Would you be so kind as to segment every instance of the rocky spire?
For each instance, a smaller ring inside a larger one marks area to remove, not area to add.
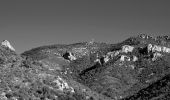
[[[8,48],[13,51],[15,51],[15,50],[8,40],[4,40],[1,42],[1,46],[3,46]]]

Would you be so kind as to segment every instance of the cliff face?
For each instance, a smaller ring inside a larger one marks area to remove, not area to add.
[[[19,55],[15,53],[14,49],[7,42],[5,43],[9,45],[2,45],[0,48],[0,83],[1,81],[0,90],[0,96],[2,100],[70,100],[136,100],[156,100],[162,98],[168,99],[169,90],[170,60],[169,62],[170,54],[170,38],[166,36],[162,37],[158,37],[154,38],[146,35],[141,35],[136,37],[132,37],[122,42],[117,44],[95,43],[96,42],[90,43],[86,42],[67,45],[56,45],[44,46],[32,49],[23,53]]]

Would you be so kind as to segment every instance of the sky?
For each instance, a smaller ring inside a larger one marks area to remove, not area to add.
[[[0,0],[0,41],[5,39],[11,42],[17,53],[21,53],[32,48],[45,45],[56,44],[69,44],[78,42],[89,41],[93,40],[97,42],[115,43],[120,42],[130,37],[138,34],[143,33],[154,36],[163,35],[170,35],[170,0]]]

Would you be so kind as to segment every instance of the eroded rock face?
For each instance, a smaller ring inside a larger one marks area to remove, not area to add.
[[[118,44],[92,43],[81,43],[66,45],[55,45],[36,48],[31,50],[27,51],[20,55],[16,54],[8,42],[4,42],[3,45],[6,48],[0,48],[0,58],[4,60],[2,60],[0,66],[0,98],[5,100],[9,100],[13,99],[18,100],[146,100],[161,96],[168,94],[170,89],[168,84],[169,80],[170,68],[169,58],[170,58],[169,46],[169,42],[168,38],[161,38],[155,39],[152,37],[145,35],[141,35],[137,37],[130,38]],[[166,86],[168,92],[162,92]],[[155,88],[158,89],[157,92],[152,92]],[[145,97],[144,92],[148,92]],[[165,42],[160,42],[162,40]]]
[[[161,52],[166,53],[170,53],[170,48],[163,46],[156,45],[148,44],[148,51],[155,52]]]

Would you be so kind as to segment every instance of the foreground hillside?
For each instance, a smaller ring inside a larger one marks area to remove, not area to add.
[[[169,93],[170,95],[170,38],[166,36],[158,37],[154,38],[146,35],[140,35],[136,37],[131,37],[123,42],[116,44],[111,44],[91,42],[86,42],[78,43],[67,45],[53,45],[38,47],[27,51],[19,55],[15,53],[15,49],[14,49],[7,40],[3,42],[0,48],[0,100],[169,100],[170,98]]]

